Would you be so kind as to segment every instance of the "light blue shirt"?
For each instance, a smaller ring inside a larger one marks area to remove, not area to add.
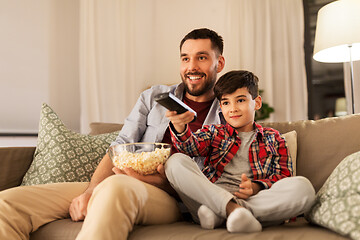
[[[159,85],[154,86],[149,89],[142,92],[131,112],[125,120],[123,127],[116,139],[110,146],[123,143],[146,142],[161,142],[164,136],[166,130],[169,124],[169,119],[165,115],[167,109],[160,105],[154,100],[154,96],[160,93],[170,92],[180,99],[183,98],[184,87],[183,83],[171,86]],[[220,109],[218,100],[214,99],[213,103],[203,124],[203,125],[224,123],[222,115],[220,117]]]

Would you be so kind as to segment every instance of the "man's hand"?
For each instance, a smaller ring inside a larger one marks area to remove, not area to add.
[[[192,112],[188,111],[186,112],[178,115],[176,111],[170,111],[168,110],[165,115],[172,123],[175,129],[178,133],[180,133],[184,132],[186,125],[187,124],[191,122],[194,118],[195,114]]]
[[[252,196],[257,194],[261,189],[262,191],[262,186],[261,186],[258,184],[251,181],[246,175],[247,174],[242,174],[241,177],[241,184],[239,184],[239,191],[234,193],[235,196],[241,199],[247,199]]]
[[[177,193],[176,192],[171,186],[166,177],[165,172],[164,166],[165,165],[161,164],[157,167],[157,173],[152,174],[148,175],[143,175],[138,173],[132,169],[130,168],[126,168],[123,170],[118,169],[120,168],[114,167],[112,169],[115,174],[124,174],[135,178],[146,183],[150,184],[163,190],[175,197],[177,197]]]
[[[87,214],[87,206],[90,198],[92,194],[93,193],[87,190],[79,196],[73,199],[71,204],[69,208],[69,212],[72,220],[75,221],[79,221],[84,220],[84,219]]]
[[[126,168],[122,170],[116,167],[112,167],[114,168],[112,169],[115,174],[124,174],[135,178],[139,180],[155,186],[161,188],[162,185],[164,185],[164,182],[167,182],[167,177],[166,179],[164,167],[162,164],[158,166],[157,170],[158,172],[153,174],[147,175],[143,175],[139,173],[138,173],[131,168]]]

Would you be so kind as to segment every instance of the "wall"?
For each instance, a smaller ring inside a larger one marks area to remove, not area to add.
[[[46,102],[56,111],[67,126],[77,132],[80,128],[79,124],[80,108],[78,74],[79,76],[78,64],[79,0],[38,0],[34,1],[22,0],[0,0],[0,84],[1,89],[0,100],[0,133],[37,133],[41,103]]]
[[[0,0],[0,28],[2,35],[0,39],[0,83],[2,94],[0,94],[0,133],[33,133],[37,131],[41,103],[46,102],[51,106],[69,128],[76,131],[80,130],[79,44],[79,32],[80,0],[5,0]],[[134,17],[130,20],[136,24],[135,28],[131,29],[137,48],[132,56],[135,62],[136,69],[132,73],[142,84],[136,89],[126,89],[132,95],[126,98],[126,107],[120,109],[123,115],[120,119],[124,119],[132,108],[140,92],[152,85],[159,84],[172,84],[180,82],[179,69],[179,43],[183,36],[194,28],[207,27],[216,30],[225,40],[224,56],[226,57],[225,72],[236,68],[237,64],[232,62],[230,48],[233,37],[229,31],[228,12],[226,1],[210,0],[185,0],[179,1],[157,0],[128,0],[130,6],[135,7],[128,10],[134,12]],[[126,86],[127,79],[123,79],[120,86]]]
[[[46,102],[51,106],[69,128],[76,131],[80,131],[79,51],[79,30],[80,0],[6,0],[0,0],[0,27],[2,34],[0,45],[0,84],[2,91],[0,95],[0,133],[37,133],[41,103]],[[134,22],[137,26],[133,30],[137,48],[134,57],[136,64],[143,71],[134,71],[135,77],[144,83],[137,89],[133,89],[133,94],[128,100],[129,109],[122,109],[125,118],[134,104],[140,92],[152,85],[159,84],[174,84],[180,82],[179,69],[179,42],[186,33],[195,28],[204,27],[215,29],[227,40],[224,34],[226,26],[226,13],[225,4],[221,4],[216,0],[183,0],[178,4],[165,0],[138,0],[130,2],[129,6],[134,7]],[[224,72],[231,65],[228,61]],[[155,69],[153,64],[148,62],[155,62]],[[148,36],[156,36],[149,39]],[[225,56],[227,50],[225,46]]]
[[[129,25],[134,27],[130,32],[134,40],[133,45],[137,47],[133,53],[134,57],[128,61],[133,61],[136,67],[142,71],[134,71],[135,78],[142,82],[132,98],[130,104],[134,104],[140,92],[153,85],[162,84],[176,84],[180,82],[179,67],[180,62],[179,45],[181,40],[187,33],[196,28],[205,27],[210,28],[215,30],[226,39],[224,35],[226,25],[226,9],[225,4],[219,4],[219,0],[184,0],[175,2],[166,0],[131,0],[131,6],[133,7],[129,21]],[[223,22],[218,20],[223,18]]]
[[[172,4],[171,1],[163,0],[156,0],[154,6],[154,20],[153,24],[155,33],[154,46],[157,50],[154,54],[154,59],[158,68],[154,69],[152,84],[166,83],[171,84],[179,83],[181,79],[179,74],[180,54],[179,45],[181,40],[187,33],[196,28],[206,27],[214,30],[220,34],[224,39],[224,56],[226,57],[228,51],[227,46],[227,40],[231,36],[226,36],[226,3],[221,3],[217,0],[200,0],[196,1],[190,0],[182,0],[180,4]],[[230,59],[226,58],[227,62],[226,61],[224,72],[225,72],[229,69],[231,64]]]
[[[104,2],[96,1],[81,1],[80,42],[80,72],[81,86],[88,91],[81,91],[81,133],[89,132],[88,126],[90,122],[98,121],[107,122],[123,122],[133,107],[141,92],[153,85],[162,84],[172,85],[181,82],[179,71],[180,58],[179,49],[179,44],[184,35],[195,28],[206,27],[214,29],[222,35],[226,42],[227,37],[224,33],[226,29],[226,12],[228,4],[215,0],[179,1],[157,0],[109,0]],[[229,66],[229,58],[225,66]],[[109,92],[108,88],[115,89]]]
[[[124,119],[128,115],[135,103],[140,93],[151,86],[159,84],[164,84],[171,85],[179,83],[181,80],[179,72],[180,56],[179,44],[182,39],[187,33],[196,28],[206,27],[217,31],[224,39],[224,55],[226,59],[225,67],[222,73],[234,69],[236,65],[231,59],[226,57],[230,52],[228,43],[231,37],[226,35],[228,33],[227,16],[227,3],[216,0],[185,0],[179,1],[157,0],[131,0],[134,8],[132,13],[133,17],[130,21],[129,26],[135,25],[132,33],[136,48],[134,52],[134,57],[128,61],[133,61],[137,69],[141,69],[141,71],[134,71],[134,77],[139,83],[138,89],[130,89],[131,96],[126,95],[126,106],[121,107],[122,114],[120,119]],[[119,120],[108,120],[113,122]]]

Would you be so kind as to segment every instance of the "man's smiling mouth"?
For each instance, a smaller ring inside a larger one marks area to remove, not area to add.
[[[201,79],[206,75],[204,74],[199,72],[196,72],[192,73],[186,74],[186,78],[190,80],[190,82],[195,82],[195,83]]]
[[[203,77],[201,76],[189,76],[187,77],[191,80],[197,80]]]

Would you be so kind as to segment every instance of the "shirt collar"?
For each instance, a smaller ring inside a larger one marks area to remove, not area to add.
[[[264,136],[264,131],[263,127],[259,124],[258,125],[255,121],[254,123],[256,132],[258,133],[256,134],[262,134],[260,135]]]
[[[229,123],[226,123],[225,127],[227,131],[228,131],[230,136],[234,135],[238,135],[238,133],[236,129],[232,127]],[[256,135],[260,134],[263,138],[264,132],[264,131],[263,127],[259,124],[258,125],[255,121],[254,124]]]
[[[179,83],[181,84],[178,84],[174,91],[174,95],[181,100],[183,99],[183,96],[185,88],[184,83]]]

